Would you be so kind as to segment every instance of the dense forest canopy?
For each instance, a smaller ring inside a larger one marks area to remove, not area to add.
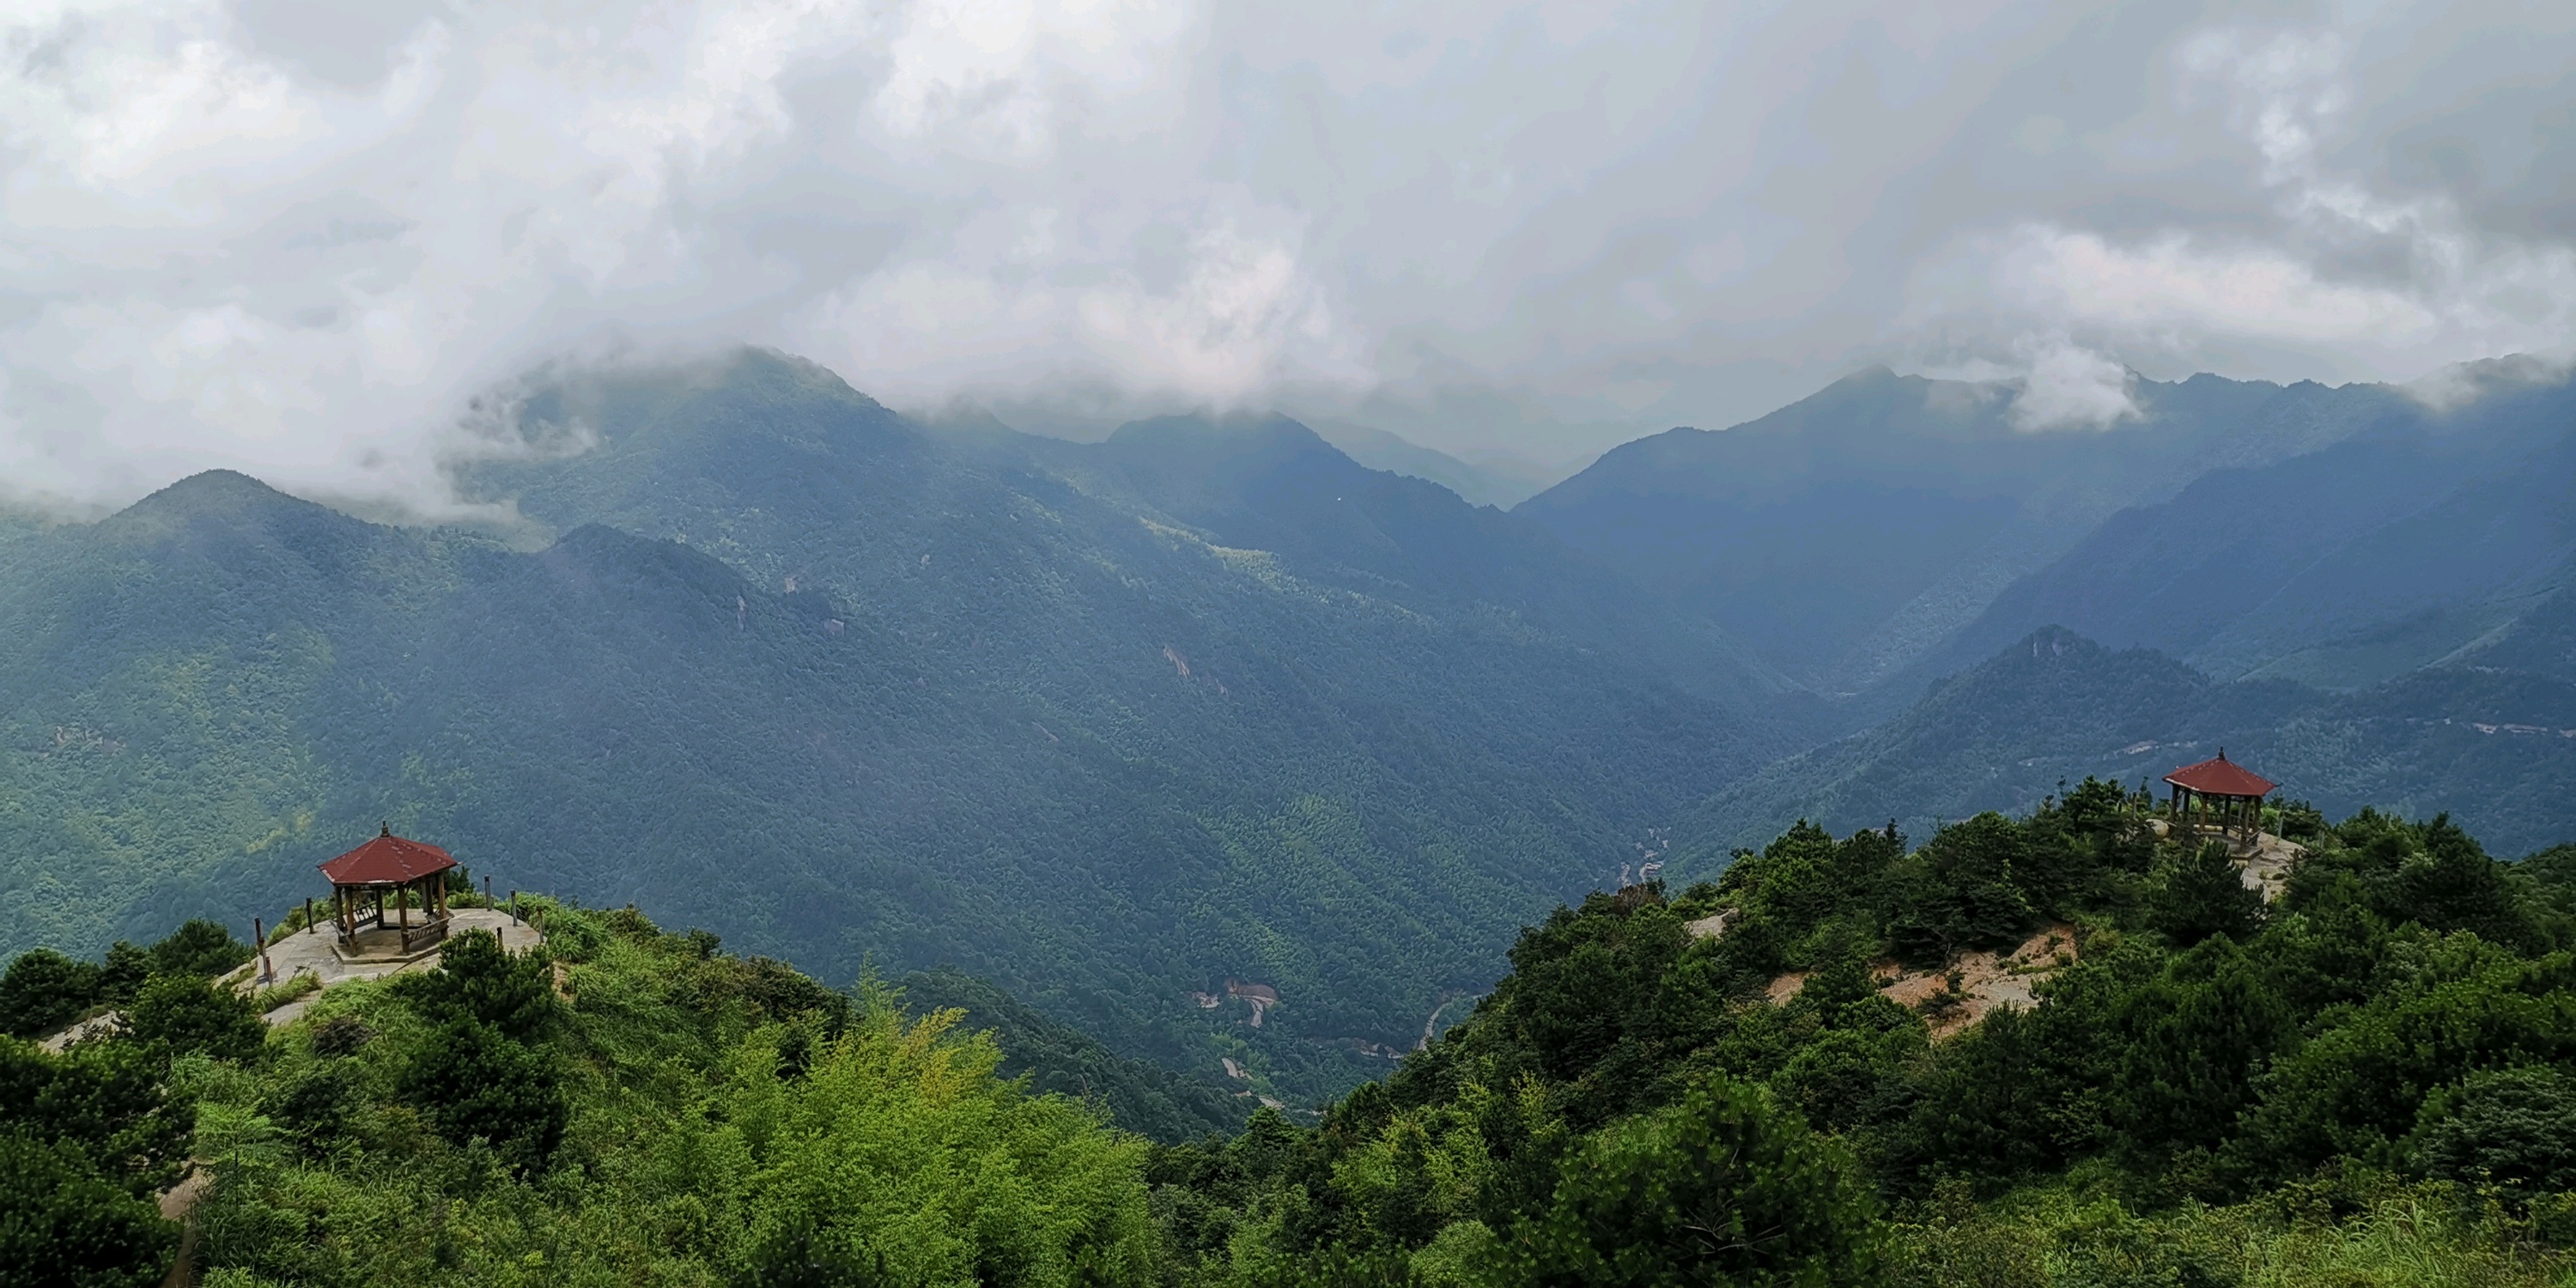
[[[2143,797],[2092,779],[2025,816],[1978,815],[1914,843],[1889,826],[1837,836],[1803,823],[1685,891],[1646,883],[1558,909],[1510,948],[1511,971],[1464,1021],[1309,1123],[1263,1108],[1237,1131],[1204,1095],[1130,1068],[973,978],[945,972],[841,991],[637,914],[532,901],[544,946],[516,956],[479,931],[451,940],[434,970],[329,987],[273,1033],[237,968],[249,949],[202,922],[95,963],[29,951],[0,976],[0,1011],[26,1036],[105,1010],[120,1021],[58,1053],[0,1039],[7,1250],[85,1267],[84,1284],[156,1282],[181,1240],[154,1200],[193,1170],[192,1252],[210,1284],[379,1283],[1245,1284],[2544,1285],[2576,1269],[2575,846],[2500,863],[2453,823],[2363,811],[2335,824],[2296,802],[2266,811],[2289,862],[2256,884],[2224,844],[2170,831]]]

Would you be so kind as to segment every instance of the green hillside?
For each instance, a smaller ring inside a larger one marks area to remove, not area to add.
[[[2095,780],[2022,819],[1987,813],[1943,828],[1914,850],[1887,831],[1790,830],[1706,885],[1597,895],[1522,932],[1506,977],[1468,1021],[1307,1129],[1266,1117],[1227,1145],[1162,1150],[1148,1171],[1181,1255],[1198,1258],[1194,1282],[1257,1284],[1875,1284],[1937,1286],[2264,1285],[2268,1288],[2562,1284],[2576,1269],[2576,930],[2566,851],[2519,868],[2495,862],[2448,820],[2413,825],[2370,811],[2334,827],[2303,813],[2289,827],[2309,851],[2275,904],[2247,889],[2222,849],[2157,842],[2144,800]]]
[[[547,1284],[1146,1284],[1164,1259],[1143,1183],[1144,1141],[1108,1128],[1092,1105],[1029,1091],[996,1073],[1004,1056],[988,1037],[966,1035],[955,1012],[905,1013],[884,990],[839,994],[772,962],[721,954],[711,936],[663,934],[639,915],[530,903],[548,941],[530,957],[505,954],[487,931],[450,940],[435,971],[334,985],[273,1035],[251,999],[186,973],[152,974],[118,1034],[52,1056],[19,1039],[0,1037],[0,1276],[12,1283],[156,1284],[183,1249],[206,1285]],[[155,1212],[152,1197],[182,1174],[192,1167],[189,1238]]]
[[[549,529],[538,534],[376,527],[222,473],[191,478],[103,522],[48,530],[0,578],[0,944],[89,950],[203,913],[234,924],[313,892],[312,868],[384,821],[445,845],[496,882],[684,918],[831,980],[952,963],[1111,1043],[1204,1077],[1235,1058],[1246,1089],[1300,1103],[1384,1067],[1371,1050],[1409,1046],[1442,995],[1484,985],[1511,926],[1614,875],[1653,826],[1789,745],[1724,697],[1771,691],[1714,633],[1607,595],[1596,564],[1431,485],[1361,470],[1292,426],[1267,429],[1244,450],[1165,425],[1060,461],[1035,441],[961,442],[915,430],[814,367],[752,354],[727,367],[547,394],[523,421],[591,444],[579,457],[480,466],[471,484]],[[1284,1000],[1255,1028],[1248,1007],[1199,1007],[1231,977],[1272,986]]]

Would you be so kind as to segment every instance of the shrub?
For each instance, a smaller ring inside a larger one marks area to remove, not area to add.
[[[250,959],[253,951],[250,946],[234,939],[222,925],[203,919],[191,919],[149,949],[152,974],[212,978],[226,973]]]
[[[1498,1252],[1500,1280],[1540,1285],[1669,1285],[1715,1283],[1847,1283],[1865,1281],[1877,1267],[1873,1203],[1838,1150],[1812,1133],[1796,1114],[1778,1109],[1764,1091],[1723,1078],[1694,1089],[1680,1104],[1607,1127],[1566,1160],[1551,1209],[1540,1221],[1524,1223]]]
[[[102,974],[97,966],[73,960],[49,948],[36,948],[20,954],[0,977],[0,1031],[16,1037],[42,1037],[70,1024],[99,1000]]]
[[[2576,1081],[2555,1067],[2525,1066],[2472,1075],[2459,1089],[2430,1099],[2422,1112],[2414,1151],[2425,1172],[2434,1178],[2472,1183],[2497,1183],[2528,1192],[2576,1192]]]
[[[264,1046],[267,1030],[254,1000],[202,977],[163,974],[147,982],[126,1014],[127,1036],[171,1055],[200,1051],[212,1057],[240,1062],[255,1058]]]
[[[151,1200],[132,1194],[98,1171],[77,1147],[32,1139],[15,1131],[0,1131],[0,1268],[0,1282],[75,1285],[81,1288],[145,1288],[160,1281],[168,1266],[177,1229],[160,1217]]]
[[[544,1053],[510,1038],[489,1025],[460,1016],[426,1036],[401,1076],[400,1093],[408,1103],[430,1114],[441,1136],[459,1147],[479,1138],[523,1174],[543,1170],[560,1142],[569,1118],[569,1106],[553,1065]]]

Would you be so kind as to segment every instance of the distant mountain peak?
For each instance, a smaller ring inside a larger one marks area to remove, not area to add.
[[[218,468],[187,476],[145,497],[111,518],[110,522],[143,523],[177,522],[201,518],[238,519],[291,512],[321,511],[325,508],[279,491],[260,480],[238,471]]]

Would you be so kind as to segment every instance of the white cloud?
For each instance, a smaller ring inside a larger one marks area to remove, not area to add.
[[[2026,374],[2007,415],[2013,425],[2026,432],[2072,429],[2099,429],[2141,415],[2133,396],[2134,375],[2112,358],[2069,342],[2063,337],[2032,337],[2020,345],[2019,361]]]
[[[440,503],[438,464],[468,398],[547,358],[627,347],[657,354],[747,340],[809,353],[881,397],[926,406],[961,392],[1027,404],[1070,389],[1102,408],[1363,400],[1406,430],[1456,450],[1503,444],[1553,459],[1669,423],[1729,424],[1875,358],[1982,359],[2025,379],[2032,426],[2096,425],[2123,414],[2126,362],[2278,376],[2412,375],[2450,360],[2562,344],[2576,272],[2555,186],[2576,154],[2550,151],[2576,19],[2515,5],[2386,4],[2306,26],[2206,28],[2176,5],[1842,0],[1716,7],[1663,0],[1226,7],[1195,0],[560,0],[517,6],[311,0],[28,0],[0,11],[0,493],[114,504],[188,470],[226,464],[309,489]]]
[[[2215,93],[2227,129],[2248,148],[2268,218],[2222,231],[2166,226],[2112,234],[2049,220],[2026,220],[2002,234],[1966,241],[1967,292],[1955,264],[1917,280],[1943,288],[1917,318],[1974,313],[2031,327],[2016,344],[2025,352],[2058,353],[2070,328],[2088,334],[2096,346],[2179,353],[2197,361],[2236,345],[2338,352],[2347,365],[2398,378],[2506,352],[2565,349],[2576,301],[2576,248],[2480,229],[2449,193],[2385,193],[2332,160],[2339,136],[2354,129],[2353,44],[2336,31],[2217,29],[2184,40],[2174,55],[2184,107]]]

